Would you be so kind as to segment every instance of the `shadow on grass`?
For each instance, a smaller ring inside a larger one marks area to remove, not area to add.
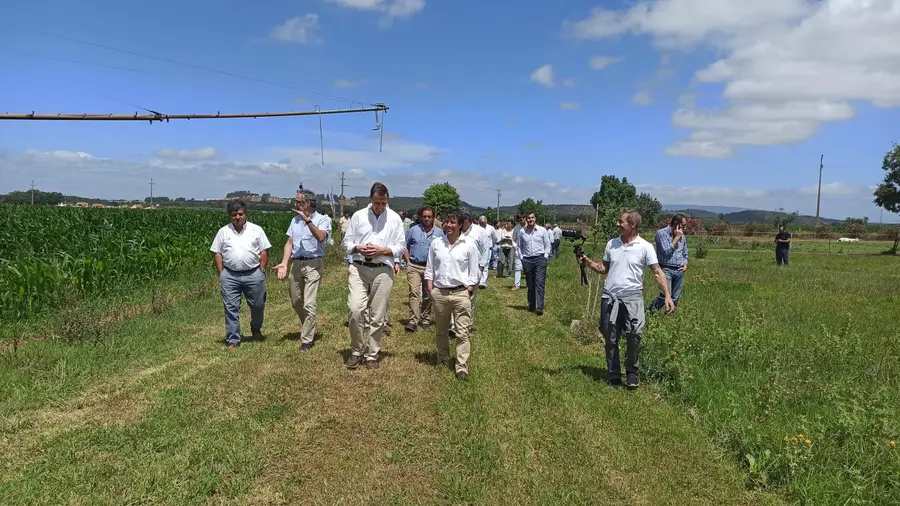
[[[281,338],[282,341],[301,341],[301,332],[290,332],[285,334]],[[316,331],[313,338],[313,343],[317,343],[322,339],[322,335]]]
[[[506,307],[510,309],[517,310],[526,311],[529,309],[527,305],[507,305]]]
[[[352,353],[351,348],[346,348],[337,351],[336,353],[341,356],[344,362],[348,361]],[[388,358],[395,357],[395,354],[391,352],[383,350],[379,352],[379,360],[384,360],[382,359]]]
[[[581,373],[595,381],[603,383],[606,383],[608,378],[608,372],[606,368],[592,366],[580,365],[576,367]]]

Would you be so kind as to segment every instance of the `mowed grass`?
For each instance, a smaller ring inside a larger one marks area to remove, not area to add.
[[[25,343],[15,355],[4,349],[0,370],[0,504],[92,503],[243,504],[425,503],[454,504],[779,504],[783,498],[814,504],[841,503],[847,497],[891,499],[897,461],[885,439],[896,426],[897,396],[897,328],[875,318],[896,320],[896,269],[887,257],[816,257],[811,267],[796,256],[790,269],[775,270],[768,255],[718,251],[692,264],[682,307],[677,315],[651,319],[645,335],[644,386],[635,392],[606,388],[602,345],[580,342],[568,331],[571,318],[580,316],[585,293],[569,256],[551,262],[546,313],[541,318],[524,311],[525,291],[509,292],[509,279],[492,279],[480,295],[469,383],[457,382],[451,370],[433,366],[433,332],[403,333],[402,320],[407,317],[405,272],[396,279],[391,307],[392,335],[385,339],[382,369],[349,371],[342,364],[350,343],[346,323],[346,268],[332,250],[320,299],[319,341],[309,354],[298,354],[297,319],[289,305],[286,283],[270,279],[264,342],[247,342],[233,353],[223,352],[222,304],[214,293],[199,300],[184,300],[166,313],[142,315],[113,325],[98,344],[73,344],[54,340]],[[856,399],[844,446],[834,446],[817,424],[832,420],[845,399]],[[853,307],[861,308],[850,321],[855,349],[846,354],[822,341],[822,324],[840,334]],[[757,397],[773,369],[781,389],[775,402]],[[800,466],[781,468],[784,450],[798,447]],[[856,463],[857,473],[824,474],[845,463]],[[814,437],[812,446],[783,440],[796,433]],[[878,363],[879,381],[856,382]],[[755,455],[756,471],[749,470],[744,452]],[[864,350],[879,354],[867,361]]]
[[[392,306],[392,335],[386,338],[382,369],[349,371],[342,364],[349,342],[346,326],[346,267],[332,254],[320,298],[320,340],[309,354],[298,354],[297,319],[289,305],[286,286],[271,278],[264,342],[247,342],[233,353],[223,352],[221,303],[214,294],[197,301],[183,301],[167,313],[143,315],[112,325],[101,342],[74,344],[53,340],[24,343],[15,355],[7,348],[0,363],[2,394],[0,429],[0,504],[129,503],[205,504],[371,503],[592,504],[614,501],[631,504],[778,504],[775,496],[747,490],[745,475],[681,409],[663,403],[655,387],[633,392],[607,389],[603,383],[600,348],[578,344],[554,315],[553,297],[541,319],[521,310],[526,292],[508,292],[508,280],[493,280],[481,296],[469,383],[457,382],[450,370],[432,365],[434,346],[432,332],[403,333],[406,289],[402,275],[396,280]],[[562,292],[569,265],[558,259],[552,268],[550,291]]]

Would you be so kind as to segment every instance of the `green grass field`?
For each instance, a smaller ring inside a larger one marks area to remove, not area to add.
[[[875,255],[793,255],[791,268],[777,269],[769,251],[711,251],[708,259],[692,261],[678,314],[649,318],[643,357],[643,386],[636,392],[606,388],[602,345],[593,332],[571,333],[568,323],[581,317],[587,290],[578,284],[578,271],[568,254],[550,264],[546,313],[540,318],[524,311],[526,291],[509,292],[509,279],[492,279],[480,296],[469,383],[455,381],[452,371],[431,365],[434,350],[433,333],[403,333],[402,321],[407,315],[404,272],[396,280],[391,307],[392,335],[385,339],[382,369],[347,371],[341,355],[350,347],[346,321],[346,270],[332,249],[320,301],[319,340],[310,353],[299,355],[298,322],[289,304],[286,284],[270,277],[264,342],[245,342],[236,352],[224,353],[222,305],[214,289],[178,299],[165,311],[144,313],[108,325],[99,339],[76,343],[59,339],[23,342],[15,352],[7,340],[0,357],[0,504],[323,504],[346,503],[407,504],[887,504],[900,503],[900,453],[889,442],[900,438],[900,328],[897,324],[900,259]]]

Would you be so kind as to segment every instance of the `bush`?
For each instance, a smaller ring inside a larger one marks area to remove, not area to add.
[[[867,233],[867,225],[860,223],[854,223],[847,226],[847,232],[850,237],[857,238]]]
[[[724,236],[728,232],[729,228],[729,223],[722,221],[716,221],[711,227],[708,231],[709,235],[716,236]]]
[[[760,228],[760,224],[756,222],[751,221],[744,224],[743,227],[743,235],[752,237],[759,232]]]
[[[820,223],[815,229],[815,238],[831,238],[831,228],[830,224],[826,223]]]
[[[696,241],[696,246],[693,258],[699,259],[703,259],[707,257],[708,252],[708,248],[707,241],[701,238]]]

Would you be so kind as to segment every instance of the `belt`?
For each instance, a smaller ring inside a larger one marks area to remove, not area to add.
[[[224,269],[232,273],[239,274],[245,274],[253,272],[259,270],[259,266],[253,268],[245,270],[237,270],[226,267],[224,267]]]
[[[465,286],[467,285],[456,285],[458,286],[448,287],[437,287],[438,289],[443,290],[456,291],[468,288]]]
[[[322,257],[314,256],[295,256],[297,257],[292,257],[292,260],[299,260],[303,261],[314,260],[321,258]]]
[[[676,269],[680,269],[682,268],[684,264],[680,264],[682,265],[662,265],[663,268]]]
[[[357,265],[360,265],[374,268],[383,267],[389,267],[387,264],[371,262],[367,262],[355,260],[352,262]]]
[[[423,266],[423,267],[427,265],[427,262],[421,262],[421,263],[416,261],[410,260],[410,263],[419,266]]]

